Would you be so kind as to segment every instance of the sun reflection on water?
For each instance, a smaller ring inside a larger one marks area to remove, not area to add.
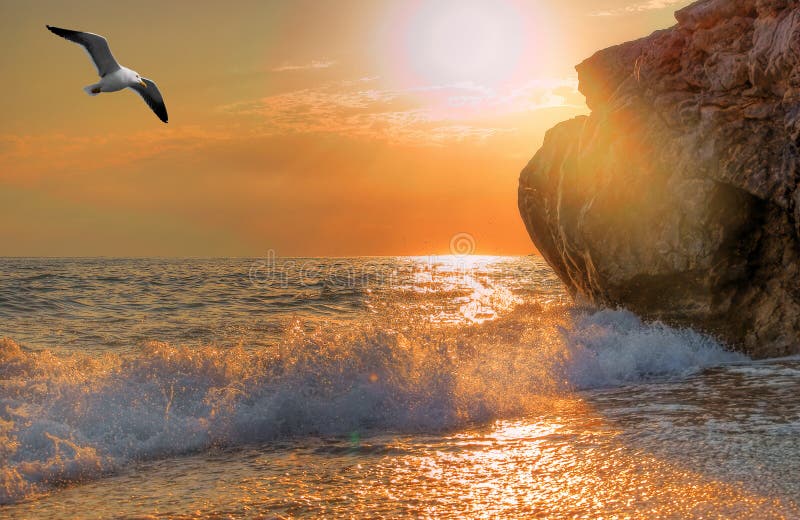
[[[800,518],[793,462],[800,450],[795,393],[800,372],[796,364],[720,366],[688,378],[685,369],[730,361],[695,336],[642,323],[628,312],[604,311],[586,316],[573,307],[556,305],[560,294],[555,276],[532,261],[469,257],[438,257],[416,261],[373,261],[359,272],[369,273],[372,308],[362,321],[309,332],[297,318],[277,348],[192,348],[153,342],[134,355],[85,358],[30,352],[9,341],[0,344],[6,381],[3,386],[14,423],[0,421],[1,438],[11,425],[22,432],[4,442],[14,450],[19,437],[23,445],[15,464],[20,473],[47,481],[42,493],[1,511],[17,518],[206,517],[655,518]],[[326,287],[316,282],[307,292],[312,296],[325,288],[363,313],[361,285]],[[110,460],[109,465],[80,474],[82,460]],[[502,310],[517,298],[525,301],[508,312]],[[105,458],[86,458],[89,449]],[[536,278],[533,288],[519,281]]]
[[[444,300],[434,307],[427,317],[431,323],[466,324],[478,324],[493,320],[520,303],[522,299],[497,280],[497,273],[501,268],[502,257],[483,255],[442,255],[427,257],[414,257],[420,268],[414,272],[410,290],[419,295],[434,294],[451,294],[450,301]]]
[[[441,444],[429,446],[424,455],[409,455],[391,471],[391,492],[398,504],[419,503],[413,513],[431,517],[467,515],[480,518],[520,518],[535,517],[558,518],[597,518],[614,511],[614,517],[629,518],[699,517],[709,514],[715,517],[765,518],[780,510],[799,512],[795,505],[783,503],[778,499],[758,495],[734,484],[718,481],[627,445],[618,438],[620,431],[600,417],[580,398],[557,400],[552,416],[545,420],[531,421],[498,421],[487,431],[464,432],[451,437]]]
[[[58,500],[44,499],[40,507],[65,513],[73,494],[79,493],[83,504],[96,505],[100,517],[111,502],[132,514],[159,512],[152,517],[200,518],[209,515],[260,515],[268,512],[276,518],[315,516],[337,517],[506,518],[796,518],[797,506],[691,470],[622,441],[620,428],[601,417],[585,399],[575,395],[558,397],[545,404],[551,411],[532,419],[505,420],[448,435],[385,435],[361,439],[320,439],[314,443],[261,446],[182,459],[151,462],[130,473],[60,492]],[[194,495],[179,492],[194,488]]]

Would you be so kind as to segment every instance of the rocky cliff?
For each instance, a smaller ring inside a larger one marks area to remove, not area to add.
[[[642,39],[600,51],[577,67],[580,87],[592,114],[561,123],[547,133],[544,144],[520,175],[519,209],[535,245],[575,295],[601,305],[624,306],[648,318],[694,327],[715,334],[733,347],[760,358],[800,352],[800,20],[800,2],[791,0],[703,0],[676,12],[677,25]]]

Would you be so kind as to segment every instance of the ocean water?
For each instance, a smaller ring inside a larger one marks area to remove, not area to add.
[[[645,322],[623,309],[591,309],[574,305],[548,266],[539,257],[442,257],[326,259],[0,259],[0,375],[0,518],[292,518],[296,517],[563,518],[800,518],[800,358],[753,361],[696,332]]]

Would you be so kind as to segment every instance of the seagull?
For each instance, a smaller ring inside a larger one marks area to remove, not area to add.
[[[163,123],[168,123],[168,114],[162,96],[155,83],[151,80],[140,76],[137,72],[120,65],[111,53],[107,40],[102,36],[96,34],[60,28],[47,25],[47,29],[57,35],[82,46],[92,61],[101,80],[97,83],[84,87],[84,91],[92,97],[102,92],[113,92],[128,88],[136,92],[148,105]]]

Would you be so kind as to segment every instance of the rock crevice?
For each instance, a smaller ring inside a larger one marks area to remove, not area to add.
[[[800,4],[791,0],[704,0],[676,12],[677,25],[644,38],[603,50],[577,66],[580,88],[592,113],[557,125],[547,133],[544,144],[520,175],[519,198],[520,213],[536,246],[574,294],[600,305],[624,306],[649,318],[694,327],[716,335],[733,347],[759,357],[800,353],[800,108]]]

